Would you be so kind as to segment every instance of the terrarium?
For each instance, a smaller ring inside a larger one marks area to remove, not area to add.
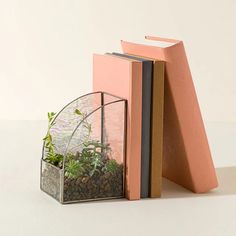
[[[94,200],[116,198],[120,198],[124,196],[125,147],[126,127],[126,100],[110,94],[102,92],[95,92],[79,97],[67,105],[58,113],[48,113],[48,130],[44,140],[42,157],[41,162],[41,169],[40,186],[42,190],[57,200],[62,203],[69,203]]]

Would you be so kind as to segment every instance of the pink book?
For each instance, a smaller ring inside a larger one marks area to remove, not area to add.
[[[107,54],[101,55],[95,54],[93,57],[93,91],[104,91],[121,97],[127,99],[128,106],[127,115],[127,136],[126,159],[126,178],[125,195],[130,200],[135,200],[140,199],[141,163],[141,128],[142,106],[142,64],[141,62],[122,57]]]
[[[185,51],[184,46],[182,41],[170,39],[163,39],[163,38],[147,36],[145,42],[137,43],[122,41],[121,42],[124,53],[149,57],[166,61],[165,89],[164,102],[164,123],[163,176],[197,193],[201,193],[206,192],[214,188],[218,185],[215,171],[200,110]]]

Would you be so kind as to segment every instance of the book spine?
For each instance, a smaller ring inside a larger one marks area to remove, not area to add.
[[[142,89],[142,138],[141,159],[141,197],[144,198],[148,198],[150,194],[150,172],[151,152],[151,120],[151,116],[152,94],[152,71],[153,67],[152,65],[152,61],[143,61],[143,68]]]
[[[127,189],[128,191],[126,197],[130,200],[136,200],[140,199],[141,183],[140,184],[141,176],[141,130],[137,129],[137,127],[141,127],[142,108],[141,103],[142,105],[142,73],[139,73],[139,71],[142,71],[142,67],[141,63],[132,62],[131,72],[130,89],[130,99],[131,103],[129,107],[128,107],[131,122],[128,125],[128,133],[129,137],[128,138],[129,142],[127,144],[127,175],[128,180],[127,181],[128,184]]]
[[[150,197],[156,198],[161,196],[162,176],[162,168],[163,146],[163,118],[164,96],[164,62],[160,61],[154,61],[153,80],[152,104],[152,136],[151,141],[152,139],[151,146],[151,167],[150,184],[151,186]]]

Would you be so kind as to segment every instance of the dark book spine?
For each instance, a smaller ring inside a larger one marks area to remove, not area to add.
[[[143,68],[142,89],[142,138],[141,159],[141,198],[146,198],[150,196],[150,173],[151,151],[151,117],[152,95],[152,69],[153,65],[152,61],[144,61],[143,64]]]

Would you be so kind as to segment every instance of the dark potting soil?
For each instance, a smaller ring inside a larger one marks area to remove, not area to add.
[[[101,172],[96,172],[92,177],[86,176],[73,179],[71,178],[65,177],[64,182],[64,202],[82,200],[96,199],[100,198],[121,197],[123,196],[123,167],[121,164],[114,173],[108,172],[107,173]]]

